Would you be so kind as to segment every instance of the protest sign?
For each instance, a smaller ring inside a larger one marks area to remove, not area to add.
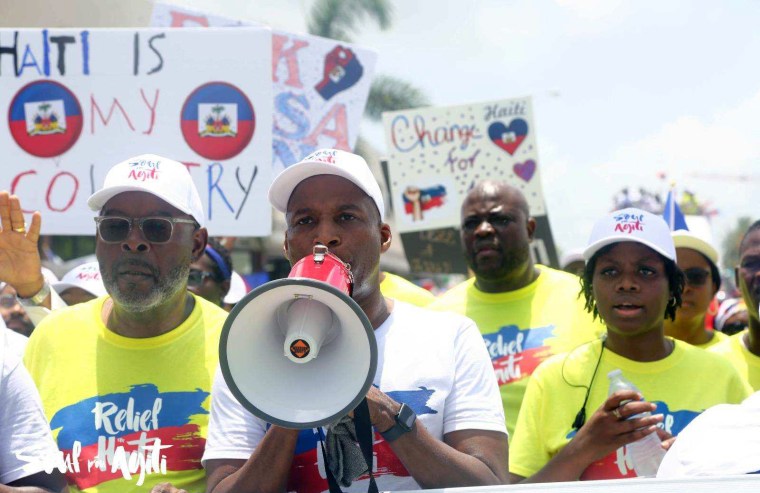
[[[274,105],[272,138],[272,162],[275,173],[298,161],[315,150],[322,148],[333,148],[351,151],[356,142],[359,126],[370,89],[376,57],[374,52],[346,43],[319,37],[272,30],[272,74]],[[169,27],[202,26],[234,27],[252,23],[208,14],[163,3],[155,3],[151,21],[152,26]]]
[[[394,204],[394,217],[397,229],[404,238],[407,233],[458,228],[460,223],[460,207],[468,191],[479,181],[489,179],[507,182],[521,190],[525,196],[531,212],[539,224],[531,252],[539,263],[557,265],[556,254],[547,217],[540,180],[540,170],[530,98],[515,99],[447,107],[424,108],[383,113],[388,151],[389,190]],[[414,257],[409,256],[410,266]]]
[[[0,29],[0,116],[0,141],[6,172],[0,180],[0,187],[18,195],[27,213],[37,209],[43,213],[43,234],[94,234],[95,226],[86,202],[90,194],[101,187],[106,173],[113,164],[139,154],[154,153],[184,162],[193,178],[206,210],[208,231],[213,235],[266,236],[272,229],[266,193],[271,182],[271,125],[261,123],[271,121],[272,91],[268,69],[271,65],[271,34],[266,28],[169,30],[165,29],[71,29]],[[242,64],[239,53],[242,46],[251,58]],[[149,171],[134,169],[150,180]]]

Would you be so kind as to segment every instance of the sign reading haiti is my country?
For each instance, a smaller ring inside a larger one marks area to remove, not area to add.
[[[396,227],[401,232],[421,231],[447,227],[460,227],[460,207],[468,191],[479,181],[490,179],[504,181],[522,190],[528,202],[532,216],[540,216],[546,213],[539,176],[541,168],[537,150],[530,98],[517,99],[449,107],[426,108],[384,113],[383,118],[386,135],[390,181],[389,185],[393,198]]]
[[[274,30],[272,34],[272,75],[274,106],[272,136],[272,165],[276,173],[320,148],[334,148],[350,151],[355,145],[362,116],[369,92],[376,56],[374,52],[349,44],[329,39]],[[163,3],[155,3],[150,24],[157,27],[237,27],[251,23],[208,14]]]
[[[130,157],[147,153],[158,154],[183,162],[199,190],[211,235],[266,236],[271,232],[271,220],[266,195],[271,179],[272,84],[270,74],[272,46],[270,30],[261,27],[230,30],[222,29],[0,29],[0,144],[5,172],[0,180],[0,188],[19,195],[25,212],[40,210],[43,215],[43,234],[94,234],[93,214],[86,205],[87,198],[101,187],[109,167]],[[240,54],[243,47],[246,55],[243,63]]]

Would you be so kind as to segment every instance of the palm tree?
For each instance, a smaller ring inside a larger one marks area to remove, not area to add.
[[[348,42],[352,41],[351,34],[358,30],[362,21],[367,17],[373,19],[383,31],[390,27],[393,10],[390,0],[316,0],[310,11],[307,24],[309,32],[314,35]],[[364,115],[369,119],[376,122],[381,120],[382,112],[411,108],[428,105],[429,101],[422,91],[410,83],[399,78],[385,75],[375,75],[370,91]]]
[[[350,42],[352,34],[357,32],[366,18],[370,18],[383,30],[390,28],[393,12],[391,0],[316,0],[312,6],[307,21],[308,30],[311,34],[333,39]],[[421,90],[405,80],[387,75],[375,74],[369,93],[364,115],[368,119],[374,122],[380,122],[383,112],[399,110],[430,105],[429,100]],[[384,173],[380,170],[379,157],[380,153],[365,139],[359,136],[354,147],[354,152],[364,157],[372,168],[375,176],[381,184],[385,181]],[[392,248],[393,252],[382,256],[383,270],[402,270],[408,268],[398,241]]]

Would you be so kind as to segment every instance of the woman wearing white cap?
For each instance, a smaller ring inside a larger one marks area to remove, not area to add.
[[[606,338],[582,345],[567,353],[552,357],[537,368],[527,389],[510,447],[510,469],[513,481],[527,478],[533,482],[626,478],[636,476],[627,445],[651,433],[675,435],[703,410],[716,404],[740,402],[752,391],[726,360],[664,335],[664,320],[674,317],[681,300],[684,279],[675,262],[675,249],[667,224],[659,217],[637,209],[625,209],[610,214],[596,223],[584,255],[586,262],[582,283],[587,309],[604,322],[607,328]],[[640,390],[617,391],[608,396],[609,381],[606,375],[617,369]]]
[[[705,328],[705,319],[712,300],[719,289],[721,281],[719,271],[717,267],[718,255],[717,250],[704,240],[689,231],[683,230],[672,231],[673,242],[676,248],[678,266],[684,273],[686,282],[682,296],[682,303],[676,312],[675,320],[665,320],[665,334],[698,347],[705,348],[715,345],[729,336],[720,332]]]

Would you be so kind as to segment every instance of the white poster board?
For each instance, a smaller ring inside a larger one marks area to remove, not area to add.
[[[266,236],[272,229],[266,193],[271,181],[271,125],[272,112],[271,59],[271,33],[267,28],[215,29],[70,29],[0,29],[0,142],[5,168],[0,187],[18,195],[26,212],[40,210],[43,215],[43,234],[94,235],[93,214],[85,203],[90,194],[101,187],[106,173],[113,164],[143,153],[156,153],[185,163],[199,191],[208,219],[207,225],[211,235]],[[241,63],[241,47],[245,47],[246,63]]]
[[[390,182],[389,186],[394,205],[394,214],[397,230],[402,233],[460,226],[460,207],[467,193],[477,182],[487,179],[505,181],[522,190],[529,204],[531,216],[544,216],[546,212],[540,180],[540,171],[531,101],[527,98],[445,107],[435,107],[384,113],[383,120],[386,133]]]
[[[275,174],[319,148],[333,148],[351,151],[355,145],[362,116],[369,92],[377,54],[352,44],[319,37],[274,30],[272,34],[272,73],[274,106],[272,138],[272,162]],[[234,27],[253,23],[213,15],[168,4],[156,2],[150,24],[157,27],[186,27],[199,26]]]

